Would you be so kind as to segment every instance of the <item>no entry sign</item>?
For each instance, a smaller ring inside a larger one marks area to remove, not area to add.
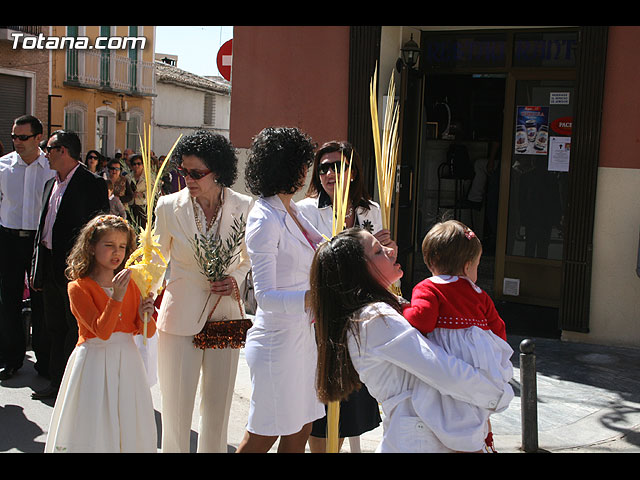
[[[217,67],[220,73],[227,81],[231,81],[232,50],[232,39],[224,43],[220,48],[217,55]]]

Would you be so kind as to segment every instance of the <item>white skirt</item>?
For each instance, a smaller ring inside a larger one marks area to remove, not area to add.
[[[420,417],[442,444],[454,451],[479,451],[483,447],[488,431],[488,420],[493,411],[463,402],[447,395],[443,395],[429,385],[420,383],[414,388],[413,406]],[[437,328],[425,336],[441,347],[448,353],[482,371],[485,377],[498,387],[502,387],[513,378],[513,367],[510,360],[513,351],[509,344],[491,332],[474,326],[462,329],[453,329]],[[513,397],[513,392],[510,387],[504,394]]]
[[[267,436],[278,436],[289,435],[299,432],[303,426],[325,415],[324,405],[318,400],[315,386],[317,355],[314,325],[293,323],[280,329],[266,329],[256,324],[248,331],[245,349],[245,357],[250,370],[252,389],[247,430],[252,433]]]
[[[138,453],[142,452],[151,453],[157,452],[157,434],[154,409],[146,372],[140,354],[131,334],[116,332],[106,341],[96,338],[90,339],[75,348],[68,361],[53,411],[45,448],[45,453],[60,452],[85,452],[106,453],[123,452]]]

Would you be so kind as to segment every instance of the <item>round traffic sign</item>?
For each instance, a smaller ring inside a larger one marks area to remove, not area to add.
[[[224,43],[220,48],[217,55],[217,67],[220,73],[227,81],[231,81],[232,50],[232,39]]]

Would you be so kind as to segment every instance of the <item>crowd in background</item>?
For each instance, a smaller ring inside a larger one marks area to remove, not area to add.
[[[230,330],[229,319],[246,317],[240,290],[251,281],[257,306],[244,346],[252,387],[248,422],[238,452],[267,452],[277,440],[279,452],[325,451],[328,424],[327,403],[340,402],[339,439],[352,438],[377,427],[384,420],[380,452],[480,452],[492,447],[489,416],[506,408],[512,399],[510,349],[505,340],[504,325],[488,296],[475,285],[482,246],[472,230],[459,223],[436,224],[423,243],[424,261],[434,276],[418,284],[410,301],[400,298],[389,288],[403,277],[396,246],[364,184],[361,160],[348,142],[333,141],[319,147],[298,128],[268,127],[255,135],[244,173],[238,171],[237,151],[226,137],[202,130],[180,138],[154,203],[154,243],[168,267],[156,299],[141,292],[125,265],[147,220],[147,182],[154,183],[164,159],[151,152],[148,170],[141,155],[128,148],[110,160],[94,150],[81,154],[81,141],[76,133],[59,129],[45,139],[41,122],[33,116],[16,118],[11,132],[15,150],[0,159],[0,381],[12,378],[24,364],[27,345],[21,310],[25,297],[31,301],[32,346],[36,358],[35,369],[51,383],[31,396],[35,399],[56,398],[45,451],[156,452],[157,436],[149,387],[157,380],[161,391],[162,451],[188,453],[197,387],[201,392],[198,452],[227,452],[227,428],[238,363],[238,346],[200,341],[213,325]],[[227,245],[229,260],[219,276],[205,276],[193,248],[194,237]],[[350,190],[343,233],[333,235],[331,228],[338,178],[346,173],[346,161],[350,162]],[[146,330],[158,341],[153,352],[135,342]],[[254,197],[233,191],[240,172]],[[309,173],[312,180],[306,198],[298,203],[292,199],[304,186]]]

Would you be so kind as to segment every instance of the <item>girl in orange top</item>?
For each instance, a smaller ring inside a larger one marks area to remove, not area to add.
[[[153,404],[144,366],[133,336],[142,332],[144,313],[148,314],[147,336],[153,336],[156,328],[152,315],[154,309],[152,296],[143,299],[137,286],[130,279],[130,271],[123,268],[124,263],[136,246],[136,233],[123,218],[113,215],[102,215],[93,219],[83,228],[67,260],[68,267],[66,273],[70,281],[68,288],[71,310],[78,322],[79,340],[68,362],[53,412],[44,452],[157,452],[157,436]]]

